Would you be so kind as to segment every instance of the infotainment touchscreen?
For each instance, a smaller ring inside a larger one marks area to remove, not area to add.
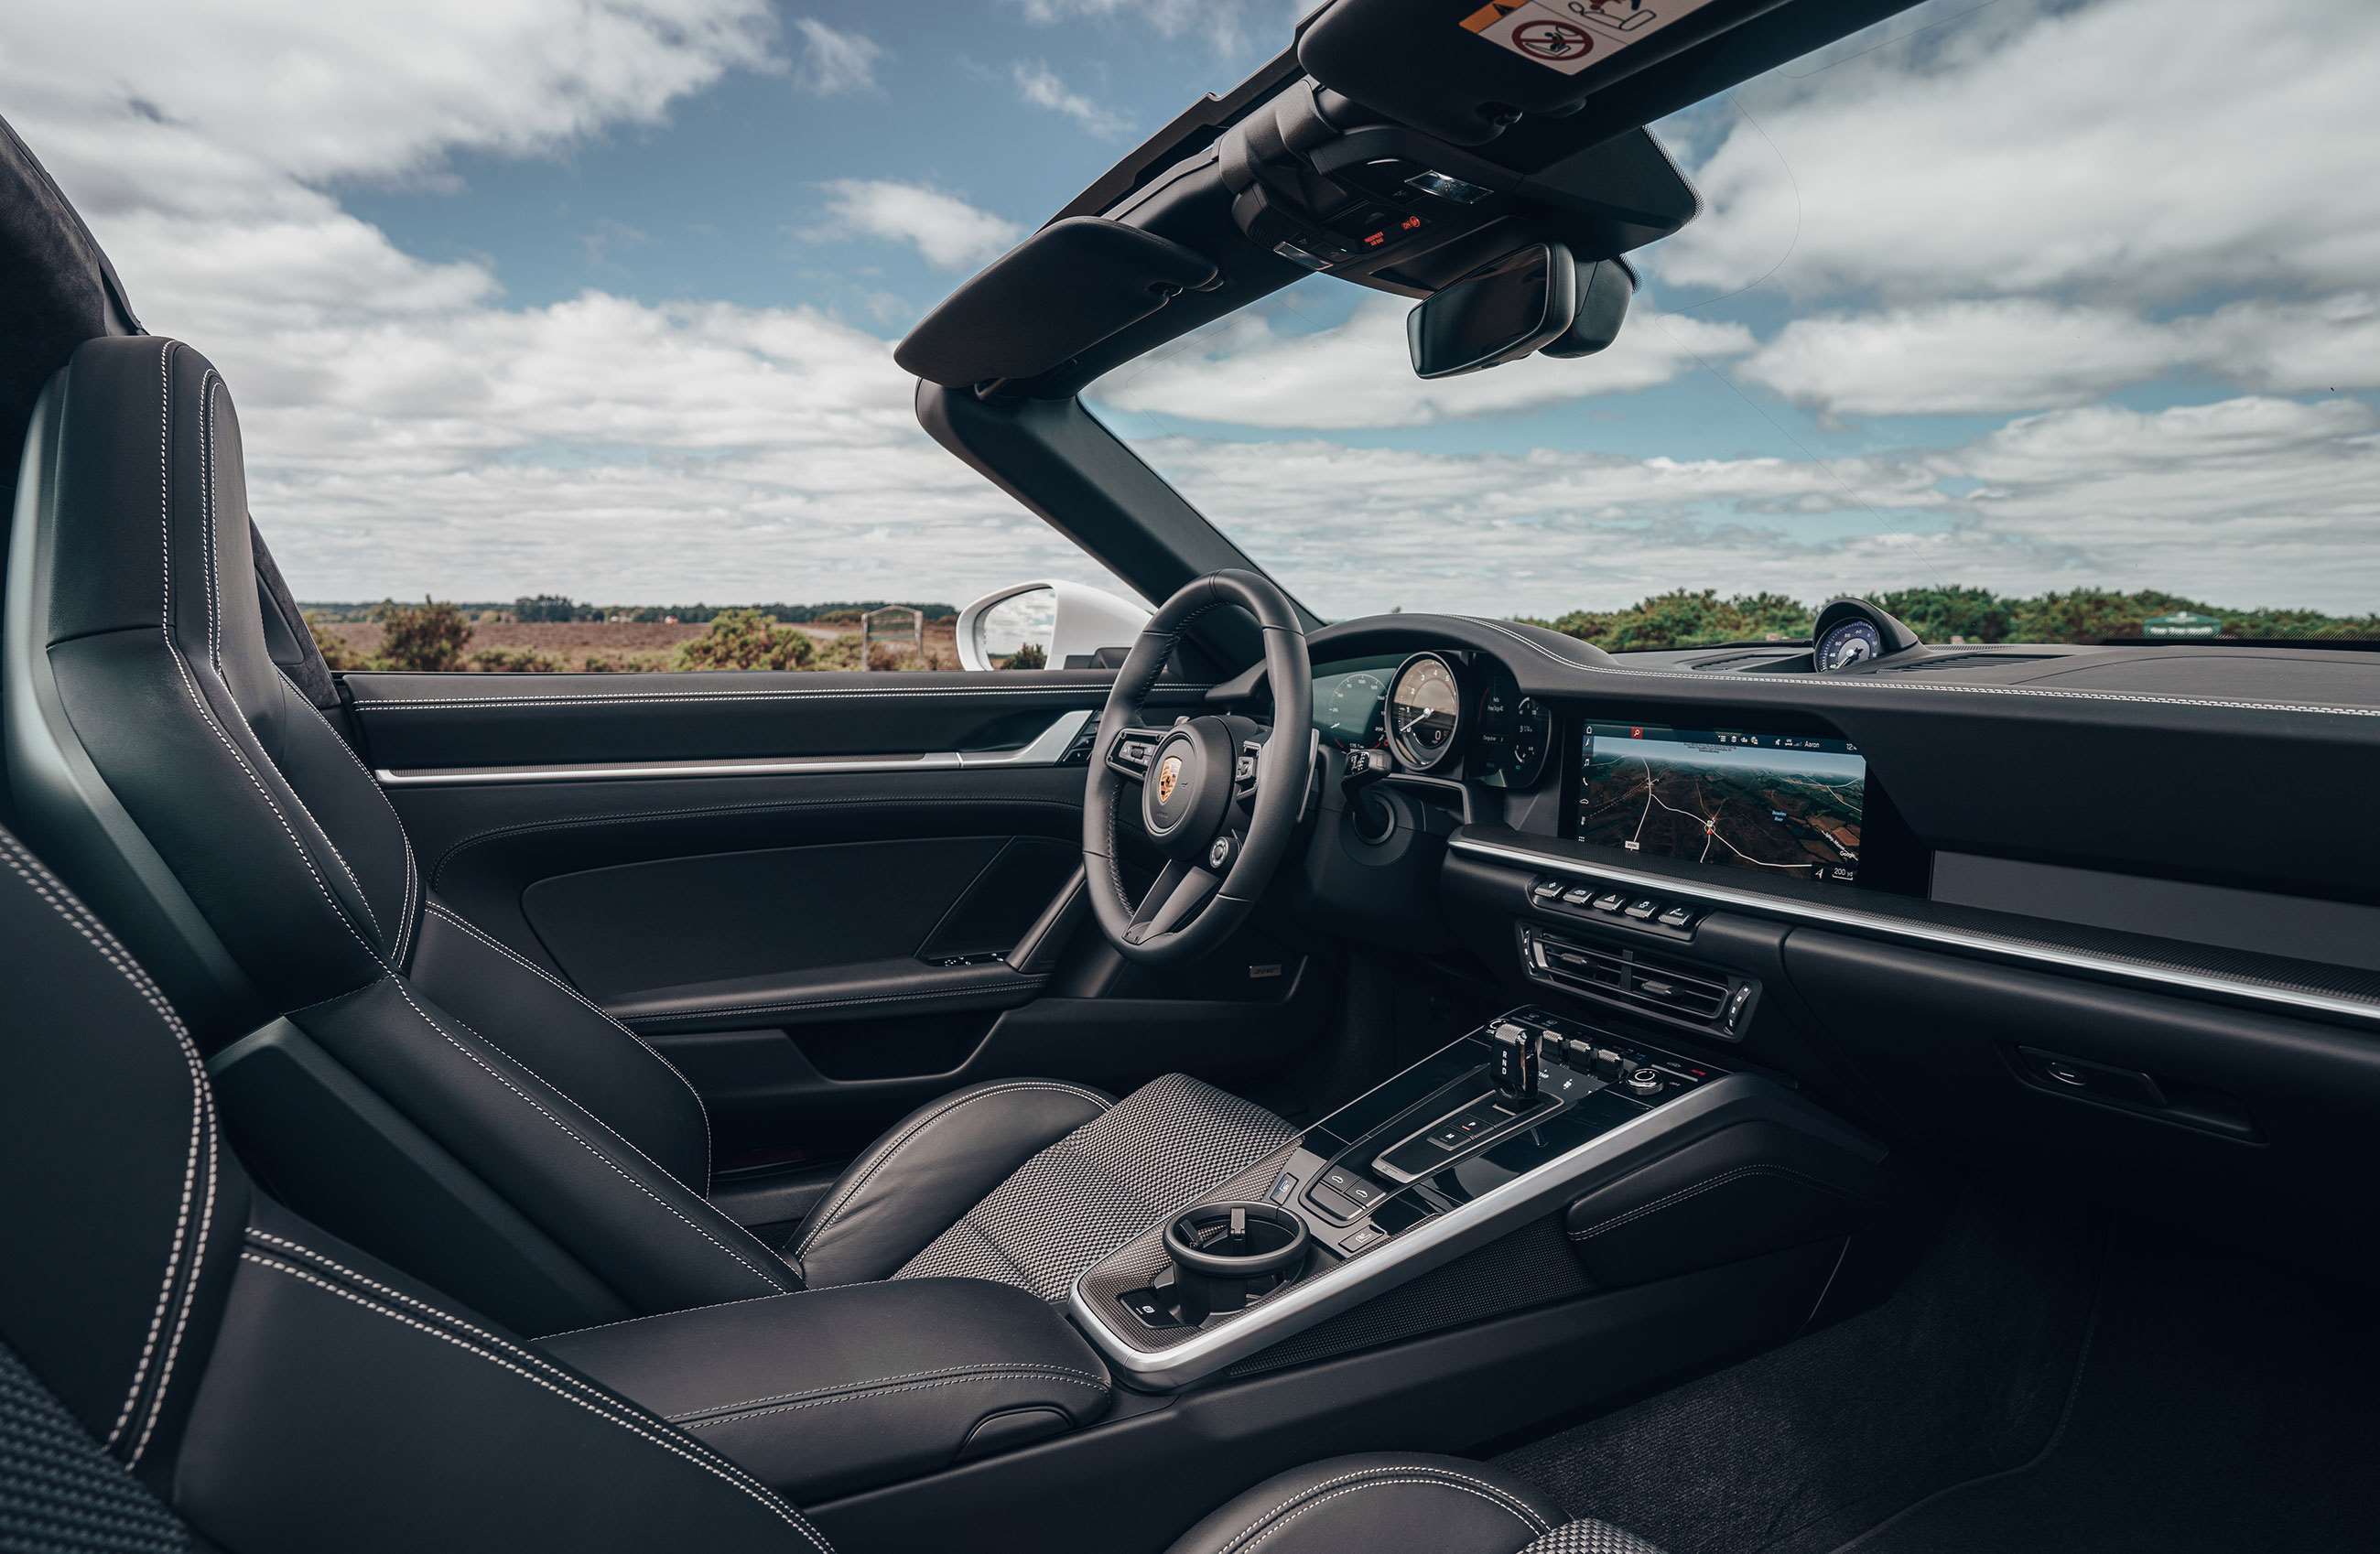
[[[1858,883],[1866,802],[1866,761],[1854,744],[1832,737],[1589,722],[1583,728],[1573,817],[1576,839],[1642,854],[1743,868],[1791,878]]]

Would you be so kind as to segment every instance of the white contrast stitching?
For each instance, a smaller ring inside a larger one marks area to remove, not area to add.
[[[620,1163],[602,1153],[533,1098],[516,1086],[429,1016],[412,998],[402,978],[392,973],[386,979],[417,1015],[484,1072],[544,1117],[558,1129],[603,1164],[751,1273],[782,1291],[784,1287],[778,1280],[744,1257],[625,1170]],[[676,1179],[606,1123],[556,1088],[555,1093],[608,1132],[672,1182]],[[756,1239],[753,1244],[756,1249],[766,1251]],[[484,1036],[473,1029],[472,1034],[486,1041]],[[504,1052],[507,1061],[518,1062]],[[520,1064],[528,1072],[534,1074],[535,1071]]]
[[[159,1015],[183,1054],[193,1086],[191,1128],[182,1191],[163,1282],[128,1392],[104,1444],[113,1448],[128,1425],[153,1358],[188,1247],[190,1260],[182,1295],[144,1424],[128,1460],[137,1464],[162,1410],[211,1230],[217,1173],[211,1093],[197,1050],[180,1018],[154,983],[97,919],[16,839],[0,831],[8,867],[64,921],[88,941]],[[202,1173],[205,1185],[197,1237],[189,1236],[189,1220]]]
[[[709,1197],[712,1170],[712,1140],[710,1118],[702,1098],[684,1074],[651,1044],[570,985],[559,979],[472,924],[438,904],[426,904],[424,915],[433,915],[554,987],[634,1041],[670,1072],[695,1099],[703,1123],[705,1161],[703,1196]]]
[[[1327,1478],[1318,1485],[1308,1485],[1259,1517],[1219,1550],[1219,1554],[1236,1554],[1247,1546],[1247,1538],[1261,1532],[1274,1518],[1296,1504],[1338,1485],[1353,1485],[1367,1478],[1386,1478],[1398,1473],[1404,1476],[1399,1483],[1433,1483],[1450,1490],[1461,1482],[1483,1492],[1486,1497],[1517,1516],[1541,1537],[1552,1531],[1542,1517],[1484,1478],[1474,1478],[1441,1468],[1402,1463],[1402,1466],[1383,1466],[1345,1473],[1338,1478]]]
[[[802,1534],[822,1554],[833,1554],[830,1547],[795,1509],[728,1462],[686,1437],[674,1439],[653,1426],[613,1406],[610,1399],[577,1382],[577,1378],[486,1331],[360,1276],[315,1252],[296,1248],[372,1288],[381,1290],[494,1346],[492,1351],[466,1341],[461,1335],[374,1301],[282,1259],[245,1251],[241,1260],[299,1281],[430,1336],[506,1370],[732,1485]],[[541,1375],[504,1356],[508,1354],[548,1374]]]
[[[887,1145],[882,1150],[816,1218],[815,1227],[808,1230],[793,1252],[797,1258],[808,1252],[816,1240],[865,1185],[898,1151],[936,1122],[978,1099],[1013,1091],[1039,1089],[1062,1092],[1092,1102],[1102,1113],[1111,1103],[1093,1091],[1052,1081],[1021,1081],[998,1085],[951,1099],[921,1118]]]
[[[688,1431],[723,1424],[732,1424],[851,1401],[866,1401],[984,1380],[1004,1379],[1012,1377],[1045,1374],[1026,1367],[1012,1367],[902,1386],[875,1387],[771,1407],[701,1417],[674,1416],[671,1422]],[[1103,1384],[1058,1376],[1047,1376],[1049,1379],[1095,1390],[1103,1395],[1110,1390]]]
[[[335,742],[382,802],[397,830],[402,844],[406,876],[401,905],[398,939],[390,957],[400,966],[404,964],[414,922],[414,906],[419,873],[407,830],[385,791],[352,747],[283,666],[275,665],[282,677]]]
[[[219,586],[214,492],[216,478],[213,421],[215,399],[224,385],[211,365],[202,376],[200,390],[201,476],[200,482],[202,538],[207,562],[204,596],[207,611],[210,665],[226,697],[245,726],[249,720],[229,677],[223,672],[217,604]],[[307,804],[295,783],[283,775],[292,801],[326,846],[352,885],[376,939],[381,935],[374,911],[360,879]],[[164,623],[170,636],[172,621]]]
[[[1410,1484],[1448,1488],[1472,1493],[1510,1512],[1540,1537],[1553,1529],[1524,1505],[1491,1483],[1436,1467],[1399,1465],[1369,1468],[1308,1487],[1266,1513],[1223,1546],[1218,1554],[1241,1554],[1318,1503],[1380,1484]],[[1292,1507],[1299,1508],[1292,1515],[1277,1522]],[[1322,1492],[1344,1485],[1331,1494]]]
[[[417,1016],[470,1061],[595,1158],[752,1274],[782,1291],[782,1282],[736,1253],[573,1130],[497,1071],[425,1013],[411,996],[403,980],[344,911],[251,764],[226,734],[200,692],[188,666],[174,638],[171,597],[170,518],[170,484],[161,487],[161,555],[164,577],[163,639],[182,678],[185,689],[205,723],[232,756],[272,812],[336,917],[382,971],[385,978]],[[170,395],[161,404],[161,417],[170,406]],[[165,349],[169,354],[174,344],[168,341]],[[755,1240],[755,1248],[765,1252]]]
[[[822,1396],[831,1402],[845,1394],[871,1392],[905,1380],[933,1380],[937,1378],[970,1378],[974,1376],[1046,1376],[1068,1378],[1107,1393],[1107,1380],[1073,1366],[1046,1366],[1038,1361],[984,1361],[972,1366],[935,1366],[932,1371],[902,1371],[899,1376],[872,1376],[867,1380],[849,1380],[824,1388],[802,1388],[799,1392],[772,1392],[767,1397],[751,1397],[733,1404],[706,1404],[668,1417],[672,1424],[713,1414],[734,1414],[740,1409],[752,1409]]]

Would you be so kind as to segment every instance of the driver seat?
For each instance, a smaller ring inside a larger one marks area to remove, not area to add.
[[[1078,1085],[1019,1077],[976,1085],[921,1106],[855,1160],[785,1248],[769,1246],[712,1205],[709,1120],[701,1098],[667,1059],[562,979],[427,892],[401,818],[329,718],[337,691],[248,517],[238,424],[220,373],[198,352],[167,338],[90,340],[44,390],[29,432],[9,567],[6,677],[8,771],[27,837],[124,935],[192,1020],[209,1056],[250,1031],[225,1095],[236,1138],[268,1188],[299,1214],[521,1331],[539,1334],[801,1288],[904,1277],[964,1275],[1014,1284],[1056,1302],[1077,1274],[1158,1219],[1287,1148],[1294,1131],[1271,1112],[1187,1076],[1166,1075],[1119,1101]]]

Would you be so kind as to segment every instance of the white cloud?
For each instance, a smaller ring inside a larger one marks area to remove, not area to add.
[[[2308,304],[2247,300],[2203,314],[2155,321],[2121,309],[2022,298],[1968,300],[1793,320],[1741,365],[1742,375],[1798,402],[1848,416],[2000,413],[2082,405],[2119,389],[2181,370],[2256,388],[2299,391],[2380,387],[2380,297],[2351,292]]]
[[[1742,591],[1774,589],[1803,597],[1957,581],[2018,593],[2085,586],[2160,587],[2237,605],[2288,604],[2363,613],[2380,592],[2380,549],[2368,541],[2380,515],[2380,414],[2359,403],[2302,404],[2255,396],[2145,414],[2100,406],[2018,419],[1967,445],[1834,460],[1633,458],[1542,450],[1524,455],[1431,454],[1305,442],[1241,444],[1171,437],[1142,450],[1212,520],[1326,616],[1402,607],[1510,614],[1611,606],[1679,585]]]
[[[564,147],[612,123],[657,123],[671,103],[736,68],[772,67],[774,30],[767,0],[420,0],[402,6],[320,4],[320,0],[248,0],[239,6],[136,5],[128,0],[12,0],[0,77],[12,120],[91,218],[130,205],[231,215],[291,193],[274,180],[416,174],[458,146],[521,155]]]
[[[880,46],[864,33],[839,30],[813,18],[796,18],[793,26],[801,42],[801,58],[795,73],[796,83],[804,90],[819,95],[837,95],[876,87],[875,68],[882,54]]]
[[[1663,279],[1731,288],[1753,283],[1791,249],[1777,280],[1797,295],[1874,285],[1897,297],[2022,291],[2065,285],[2126,296],[2188,297],[2195,288],[2277,281],[2322,285],[2366,285],[2380,264],[2380,183],[2372,178],[2373,60],[2380,49],[2380,8],[2363,0],[2302,0],[2282,11],[2224,0],[2110,0],[2070,8],[2016,4],[1819,68],[1791,67],[1742,93],[1758,123],[1739,121],[1695,176],[1711,210],[1660,250]],[[1959,0],[1940,20],[1972,8]]]
[[[925,185],[894,180],[843,178],[826,182],[829,219],[844,231],[912,244],[929,263],[947,269],[973,267],[997,257],[1022,238],[1025,229],[1016,223],[974,206],[957,197]]]
[[[1269,54],[1289,45],[1292,26],[1303,11],[1312,8],[1318,0],[1015,0],[1027,19],[1047,26],[1121,18],[1144,22],[1167,39],[1194,35],[1203,38],[1217,55],[1236,55],[1257,48]]]
[[[1018,62],[1012,72],[1019,91],[1027,103],[1055,111],[1072,119],[1095,137],[1111,138],[1123,134],[1129,127],[1128,120],[1068,87],[1046,61]]]
[[[0,60],[0,102],[93,226],[151,328],[188,340],[223,368],[243,420],[252,509],[299,592],[312,599],[421,595],[491,599],[551,589],[606,600],[965,596],[1021,576],[1053,575],[1115,586],[1096,565],[922,435],[889,342],[808,307],[745,308],[697,300],[656,306],[593,291],[549,307],[508,307],[491,264],[429,261],[405,252],[319,187],[334,176],[433,176],[450,152],[557,152],[616,124],[649,123],[731,68],[775,69],[763,0],[471,0],[388,11],[303,5],[161,8],[137,16],[106,0],[19,0]],[[1005,225],[952,200],[969,245],[1006,237]],[[861,191],[857,203],[891,224],[899,204]]]
[[[1594,358],[1563,361],[1536,358],[1464,377],[1426,382],[1412,374],[1403,320],[1411,303],[1371,295],[1343,322],[1310,333],[1279,330],[1266,314],[1237,314],[1190,335],[1168,353],[1112,373],[1096,391],[1100,401],[1119,408],[1248,426],[1325,429],[1403,427],[1491,415],[1599,395],[1629,392],[1670,381],[1699,365],[1742,355],[1753,347],[1753,336],[1743,326],[1655,313],[1642,298],[1615,345]]]

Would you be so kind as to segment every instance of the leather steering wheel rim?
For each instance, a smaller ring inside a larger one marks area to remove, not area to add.
[[[1187,961],[1216,948],[1246,918],[1288,852],[1310,783],[1314,756],[1311,669],[1305,635],[1293,606],[1270,578],[1236,568],[1210,573],[1184,586],[1150,617],[1119,673],[1100,716],[1086,792],[1083,844],[1086,888],[1099,929],[1121,954],[1136,963],[1157,965]],[[1273,698],[1272,728],[1257,748],[1251,780],[1239,777],[1255,726],[1246,720],[1207,715],[1162,727],[1143,727],[1145,700],[1190,624],[1225,605],[1244,608],[1262,627],[1267,677]],[[1130,899],[1118,859],[1119,799],[1128,783],[1140,794],[1143,828],[1169,856],[1164,871],[1139,902]],[[1136,745],[1145,758],[1137,768],[1123,753]]]

